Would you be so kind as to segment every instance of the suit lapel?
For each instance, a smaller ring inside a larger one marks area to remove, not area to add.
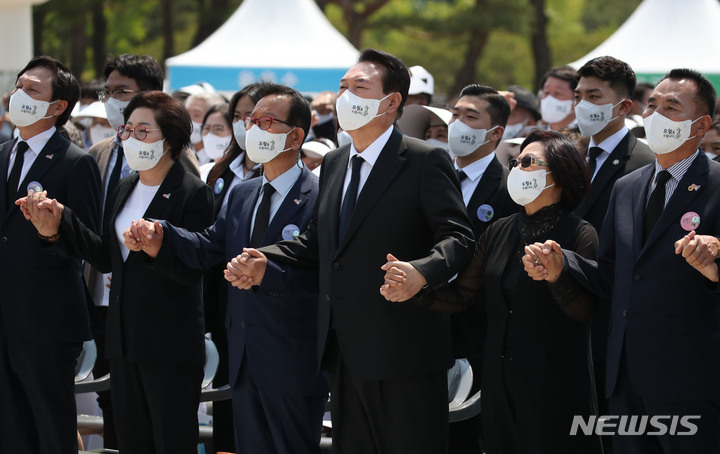
[[[233,195],[233,203],[238,205],[233,205],[233,209],[232,214],[229,210],[230,206],[227,207],[226,218],[233,220],[226,222],[226,225],[234,225],[234,231],[229,233],[235,246],[230,250],[241,250],[241,247],[249,247],[251,225],[253,212],[258,200],[262,183],[262,179],[252,179],[240,184]]]
[[[621,172],[625,164],[630,158],[630,142],[631,138],[636,140],[629,131],[625,136],[610,154],[598,171],[598,172],[591,184],[589,192],[575,212],[581,218],[585,216],[592,208],[601,194],[604,192],[617,173]]]
[[[26,195],[26,188],[29,182],[38,181],[41,185],[43,178],[49,170],[58,162],[62,160],[66,153],[68,145],[57,130],[38,155],[25,177],[21,183],[18,191],[18,195],[22,196]],[[49,194],[50,198],[54,195]]]
[[[284,228],[296,214],[308,201],[307,194],[311,189],[311,184],[310,171],[303,165],[302,173],[290,190],[275,214],[272,219],[265,234],[261,244],[270,244],[274,243],[276,238],[281,235]]]
[[[337,252],[339,253],[362,223],[365,218],[400,171],[406,160],[402,155],[406,149],[402,134],[397,129],[393,129],[391,136],[381,152],[366,181],[359,195],[342,242],[339,244]]]
[[[151,219],[167,219],[168,209],[173,203],[177,188],[181,185],[184,177],[185,171],[178,159],[173,165],[161,184],[146,211],[143,217]]]
[[[6,216],[9,212],[6,202],[7,194],[7,184],[9,169],[9,159],[11,151],[14,146],[16,141],[12,140],[4,143],[0,149],[0,175],[2,175],[0,187],[0,220],[5,220]]]
[[[338,242],[339,216],[345,176],[347,170],[349,158],[350,144],[339,148],[338,154],[334,155],[327,155],[321,171],[322,180],[327,177],[327,182],[323,181],[323,185],[328,189],[323,188],[323,193],[328,194],[327,199],[328,211],[330,215],[326,217],[330,241],[330,250],[337,250]]]
[[[644,239],[644,217],[650,181],[654,174],[654,165],[648,165],[642,171],[641,175],[633,182],[632,199],[633,241],[632,240],[634,256],[638,257],[643,247]]]
[[[477,217],[477,209],[484,203],[488,201],[499,186],[499,183],[503,175],[503,169],[497,158],[493,158],[478,183],[471,197],[467,207],[470,218],[474,221]],[[496,207],[491,208],[496,209]]]
[[[708,159],[703,155],[697,155],[693,162],[677,186],[666,206],[663,210],[644,247],[643,251],[650,246],[661,237],[664,232],[671,226],[673,222],[677,222],[679,217],[685,209],[698,195],[701,190],[707,184],[708,172]],[[690,185],[695,185],[699,187],[698,190],[689,190]]]

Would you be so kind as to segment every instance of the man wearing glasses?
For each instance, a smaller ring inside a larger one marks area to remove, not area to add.
[[[104,72],[106,78],[105,89],[98,91],[98,99],[104,103],[108,120],[112,128],[116,130],[124,123],[123,111],[133,97],[139,92],[153,90],[163,90],[163,76],[162,69],[153,57],[130,54],[122,54],[112,59],[106,64]],[[124,156],[122,142],[116,134],[93,145],[88,151],[97,161],[102,179],[103,195],[102,223],[98,227],[101,234],[109,219],[112,206],[108,206],[119,180],[129,175],[131,171]],[[88,289],[96,307],[95,314],[97,318],[95,337],[98,350],[98,357],[94,370],[96,377],[109,373],[109,366],[104,354],[104,329],[109,299],[109,281],[111,274],[104,274],[86,264],[85,276]],[[99,393],[98,403],[103,411],[104,423],[104,448],[117,448],[109,390]],[[181,153],[180,160],[190,173],[200,176],[197,161],[192,151],[186,148]]]
[[[80,93],[78,82],[64,65],[48,57],[35,57],[19,73],[10,101],[9,116],[20,132],[19,139],[0,145],[0,167],[3,177],[0,191],[0,453],[77,453],[76,414],[74,395],[75,364],[83,342],[91,338],[86,295],[82,277],[82,262],[52,253],[43,247],[37,232],[14,203],[19,198],[27,195],[29,189],[47,192],[49,196],[78,208],[77,215],[91,230],[97,228],[101,201],[100,177],[96,163],[82,150],[62,137],[57,129],[67,121]]]
[[[228,295],[227,327],[236,447],[238,452],[319,453],[320,430],[328,383],[317,373],[317,269],[269,267],[266,274],[272,277],[251,292],[231,290]],[[220,212],[215,224],[201,233],[192,233],[166,223],[141,221],[133,224],[127,240],[131,246],[141,245],[160,270],[172,255],[191,267],[206,270],[219,263],[225,263],[242,252],[245,247],[259,247],[299,236],[309,223],[318,192],[318,179],[298,159],[299,150],[310,127],[310,107],[301,94],[288,87],[272,84],[259,84],[258,91],[259,100],[251,115],[244,119],[247,131],[246,150],[251,161],[264,164],[264,175],[241,183],[231,189],[227,204]]]

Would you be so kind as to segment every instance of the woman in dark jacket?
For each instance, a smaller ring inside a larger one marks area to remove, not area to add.
[[[191,123],[188,113],[180,103],[158,90],[139,93],[124,110],[125,124],[118,129],[128,164],[136,172],[119,182],[114,194],[109,228],[101,236],[89,229],[66,207],[54,200],[43,200],[44,193],[29,196],[22,209],[37,228],[40,236],[60,253],[73,253],[103,272],[112,272],[106,342],[111,374],[111,392],[120,452],[132,453],[195,453],[198,441],[197,411],[203,375],[204,353],[201,273],[176,261],[172,278],[155,270],[145,253],[129,251],[124,244],[123,233],[135,218],[163,219],[192,231],[201,231],[213,222],[213,199],[211,189],[196,177],[186,172],[178,159],[181,151],[189,142]]]
[[[583,256],[592,258],[596,256],[598,242],[596,233],[591,225],[571,213],[588,190],[590,182],[587,164],[572,142],[557,132],[536,130],[523,142],[518,159],[510,162],[511,170],[507,183],[510,196],[524,208],[520,213],[495,221],[479,239],[475,255],[470,265],[446,287],[417,296],[412,301],[430,309],[446,312],[462,312],[484,291],[487,316],[482,383],[482,418],[487,454],[560,453],[599,453],[600,449],[598,436],[569,436],[574,416],[594,414],[594,396],[589,354],[589,318],[595,302],[592,296],[570,281],[551,284],[532,280],[524,270],[522,260],[525,245],[552,239],[569,246]],[[395,292],[416,275],[404,262],[390,262],[383,267],[387,269],[386,282],[381,291],[390,301],[400,301]]]

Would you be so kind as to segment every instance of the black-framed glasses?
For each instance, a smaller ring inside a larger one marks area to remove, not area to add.
[[[520,164],[522,168],[527,168],[533,164],[537,164],[543,166],[549,166],[548,162],[539,159],[532,155],[528,154],[519,159],[511,159],[508,164],[508,168],[511,170]]]
[[[118,88],[110,91],[106,90],[97,90],[98,98],[102,103],[107,102],[110,98],[123,99],[127,99],[127,95],[140,92],[142,90],[134,90],[130,89]]]
[[[243,120],[246,129],[250,128],[252,125],[256,125],[262,130],[266,130],[270,128],[274,122],[278,122],[284,124],[288,126],[292,126],[287,122],[273,117],[265,116],[257,118],[253,118],[252,116],[246,116]]]
[[[141,141],[145,139],[150,131],[159,131],[159,128],[152,129],[141,125],[134,128],[132,128],[126,125],[121,125],[117,130],[119,135],[122,140],[127,140],[132,133],[136,139]]]

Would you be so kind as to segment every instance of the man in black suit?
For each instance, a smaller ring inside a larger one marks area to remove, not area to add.
[[[475,235],[478,239],[493,221],[517,212],[520,207],[509,196],[506,185],[508,169],[499,162],[494,152],[503,137],[505,125],[510,114],[510,107],[506,99],[490,86],[470,85],[461,90],[460,98],[452,109],[453,116],[448,129],[448,140],[451,150],[456,157],[455,165],[460,181],[463,198]],[[456,358],[468,358],[473,368],[476,386],[479,390],[479,379],[481,375],[483,334],[486,320],[479,303],[465,312],[451,316],[453,330],[454,352]],[[450,425],[450,452],[481,453],[482,449],[479,442],[480,428],[480,416]]]
[[[708,159],[697,147],[711,126],[717,95],[711,83],[698,72],[686,69],[674,69],[654,89],[644,116],[648,144],[657,156],[657,161],[618,180],[613,191],[601,234],[598,262],[586,260],[552,242],[526,247],[525,267],[533,278],[556,281],[561,274],[567,274],[595,293],[611,299],[607,354],[606,394],[611,415],[644,415],[664,425],[665,432],[651,422],[646,425],[642,436],[613,436],[613,448],[616,453],[682,452],[695,453],[720,453],[720,331],[720,288],[717,262],[720,227],[720,165]]]
[[[635,73],[628,64],[615,58],[607,56],[593,59],[584,64],[578,72],[579,78],[575,93],[575,115],[582,135],[591,137],[587,157],[591,172],[591,185],[588,194],[576,209],[575,214],[589,222],[600,232],[615,181],[619,178],[654,161],[654,155],[647,145],[637,140],[624,124],[633,104],[632,100],[636,79]],[[593,315],[591,326],[591,340],[596,387],[600,414],[608,414],[607,401],[604,397],[605,379],[605,363],[609,310],[609,304],[601,304]]]
[[[456,176],[446,151],[402,135],[393,126],[407,97],[410,75],[402,61],[386,52],[370,49],[361,52],[359,62],[342,77],[336,106],[340,126],[352,136],[353,143],[327,153],[323,161],[314,219],[300,238],[261,249],[269,259],[302,266],[318,266],[320,288],[318,351],[331,381],[334,452],[341,453],[441,453],[447,451],[447,369],[451,362],[449,319],[445,316],[409,304],[387,302],[378,292],[384,280],[382,267],[390,253],[411,261],[427,286],[433,287],[452,277],[471,257],[474,241]],[[266,257],[250,249],[231,261],[225,276],[241,289],[262,282]]]
[[[8,184],[0,184],[0,378],[0,453],[77,453],[76,416],[74,393],[75,364],[83,342],[91,338],[85,285],[82,280],[82,261],[66,259],[51,253],[43,246],[34,227],[28,223],[14,201],[27,194],[29,188],[46,191],[53,197],[78,208],[78,216],[91,228],[95,228],[99,219],[101,193],[99,172],[94,159],[62,137],[57,129],[66,123],[79,96],[79,84],[64,65],[48,57],[36,57],[19,73],[10,103],[10,116],[20,133],[19,139],[0,145],[0,167]]]

